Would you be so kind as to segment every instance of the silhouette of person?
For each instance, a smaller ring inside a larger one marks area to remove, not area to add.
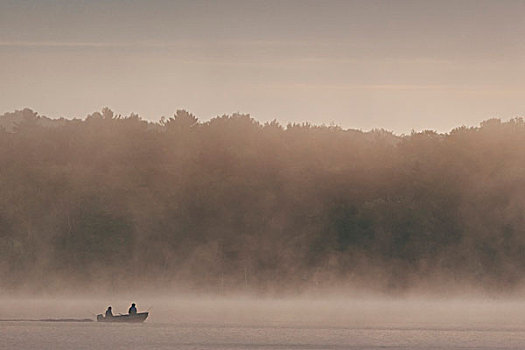
[[[128,312],[130,315],[134,315],[137,314],[137,310],[135,304],[136,303],[132,303],[131,307],[129,308]]]
[[[112,307],[110,306],[109,306],[105,313],[105,317],[113,317],[112,311]]]

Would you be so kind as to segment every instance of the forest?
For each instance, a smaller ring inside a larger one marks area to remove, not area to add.
[[[26,109],[0,115],[0,291],[81,289],[126,290],[148,286],[214,293],[241,291],[261,293],[297,292],[308,290],[367,288],[381,291],[401,292],[422,284],[438,289],[445,285],[469,286],[498,292],[523,286],[525,269],[525,122],[520,117],[506,121],[492,118],[475,127],[458,127],[445,134],[427,130],[400,136],[381,129],[364,131],[308,123],[280,125],[277,121],[262,123],[244,114],[223,115],[204,122],[183,109],[157,122],[143,120],[138,115],[120,116],[106,108],[81,119],[51,119]]]

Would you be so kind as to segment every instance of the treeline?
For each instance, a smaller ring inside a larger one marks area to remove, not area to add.
[[[461,127],[442,135],[429,130],[400,137],[383,130],[362,131],[304,124],[259,123],[248,115],[221,116],[203,123],[185,110],[155,123],[144,121],[138,115],[116,116],[109,108],[78,120],[52,120],[27,109],[0,115],[0,290],[67,288],[71,286],[118,290],[157,286],[217,292],[236,290],[267,291],[363,287],[385,290],[404,290],[416,284],[435,282],[503,289],[522,284],[525,268],[525,122],[519,118],[504,122],[493,118],[474,128]]]

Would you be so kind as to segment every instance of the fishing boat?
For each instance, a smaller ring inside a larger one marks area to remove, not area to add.
[[[102,314],[97,315],[97,322],[121,322],[136,323],[140,323],[145,321],[149,314],[149,312],[140,312],[142,313],[131,314],[117,315],[109,317],[106,317]]]

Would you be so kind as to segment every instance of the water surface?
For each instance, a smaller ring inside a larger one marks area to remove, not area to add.
[[[52,322],[0,321],[0,349],[265,349],[495,349],[525,349],[525,303],[519,301],[463,300],[377,300],[353,299],[321,300],[297,299],[275,300],[192,298],[144,298],[135,300],[140,308],[150,307],[151,317],[143,324],[58,323]],[[0,303],[0,318],[79,318],[90,317],[92,308],[102,312],[106,306],[102,300],[71,299],[2,299]],[[120,301],[112,305],[116,313],[125,311],[128,305]]]

